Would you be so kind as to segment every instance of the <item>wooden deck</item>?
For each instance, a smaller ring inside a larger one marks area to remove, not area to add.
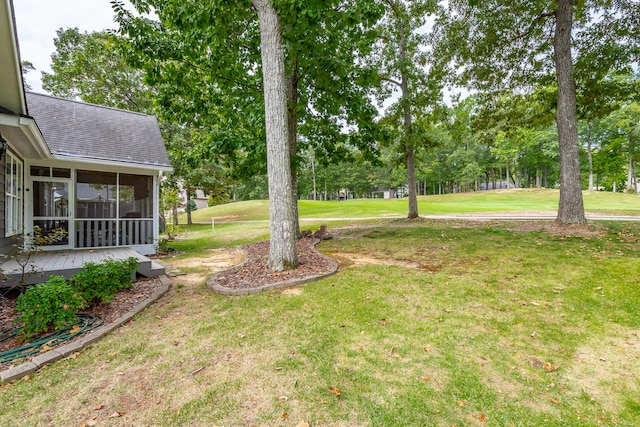
[[[67,279],[80,270],[83,264],[87,262],[101,262],[107,259],[122,260],[131,257],[137,258],[139,263],[137,273],[146,277],[156,277],[166,273],[163,267],[128,247],[121,248],[89,249],[79,250],[47,251],[38,253],[34,255],[31,262],[37,272],[30,275],[27,284],[31,284],[45,282],[50,275],[62,275]],[[21,275],[21,266],[12,258],[0,266],[7,279],[0,286],[11,286],[17,283]]]

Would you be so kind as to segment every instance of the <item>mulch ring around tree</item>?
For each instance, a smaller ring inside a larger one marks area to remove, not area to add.
[[[97,305],[85,312],[102,317],[104,324],[112,323],[143,301],[153,295],[161,285],[159,278],[154,279],[140,279],[134,283],[132,289],[125,290],[118,292],[110,303]],[[19,317],[19,313],[15,311],[15,304],[17,295],[10,295],[0,303],[0,332],[14,328]],[[0,353],[22,346],[25,343],[21,342],[19,336],[0,341]],[[25,361],[22,359],[10,362],[0,363],[0,371]],[[65,345],[73,342],[82,338],[85,334],[75,336],[69,340],[64,342]]]
[[[336,272],[338,265],[335,261],[318,252],[314,247],[321,241],[312,236],[308,236],[298,240],[296,246],[299,264],[297,268],[280,272],[271,271],[267,266],[270,245],[269,241],[265,241],[247,245],[241,247],[246,254],[244,263],[215,275],[206,283],[213,291],[227,295],[246,295],[272,289],[280,289],[320,279]]]

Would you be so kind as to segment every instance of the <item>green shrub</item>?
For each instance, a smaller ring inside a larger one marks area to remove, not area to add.
[[[53,329],[56,330],[77,322],[76,311],[83,307],[84,301],[74,290],[70,284],[61,276],[52,275],[48,278],[47,282],[28,287],[24,294],[18,296],[15,310],[21,314],[19,318],[24,324],[22,331],[26,340],[35,334]]]
[[[156,252],[159,254],[165,254],[174,251],[175,249],[170,246],[170,240],[167,238],[161,238],[157,240],[156,248]]]
[[[132,288],[132,276],[138,264],[137,258],[130,257],[125,260],[107,260],[101,263],[95,263],[91,262],[84,264],[81,270],[72,277],[70,281],[73,287],[80,295],[85,300],[88,305],[110,302],[118,291]]]

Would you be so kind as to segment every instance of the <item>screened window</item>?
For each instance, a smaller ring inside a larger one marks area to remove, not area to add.
[[[23,163],[13,155],[9,151],[6,155],[5,186],[5,218],[6,236],[10,236],[18,234],[22,232],[23,205]]]
[[[137,175],[120,174],[120,183],[119,187],[120,193],[119,202],[120,218],[153,218],[152,182],[152,177]]]
[[[116,218],[117,196],[117,173],[78,170],[76,184],[76,218]]]

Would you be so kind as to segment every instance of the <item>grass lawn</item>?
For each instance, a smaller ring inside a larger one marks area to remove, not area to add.
[[[520,190],[502,190],[418,197],[420,215],[435,215],[492,212],[527,211],[539,211],[558,210],[559,190],[518,189]],[[341,202],[333,201],[319,201],[303,200],[299,201],[299,213],[301,218],[359,218],[401,216],[407,216],[407,198],[386,200],[382,199],[358,199]],[[192,215],[193,222],[210,222],[212,217],[217,221],[245,221],[268,220],[268,200],[253,201],[232,203],[194,211]],[[640,215],[640,195],[604,192],[583,192],[586,211],[601,214],[615,213],[621,215]],[[186,223],[186,215],[181,214],[180,223]]]
[[[319,248],[342,263],[337,275],[302,287],[245,297],[223,297],[207,291],[202,284],[225,249],[203,252],[202,243],[192,245],[194,255],[171,260],[190,274],[173,278],[171,292],[122,328],[76,356],[50,365],[31,377],[0,388],[0,425],[79,425],[93,418],[99,425],[210,426],[432,426],[640,426],[640,310],[640,224],[604,223],[560,230],[551,223],[505,222],[474,224],[458,221],[419,221],[390,220],[335,229],[336,237]],[[227,236],[210,242],[212,246],[232,245],[264,236],[265,228],[250,228],[242,235],[216,226],[216,232]],[[214,236],[203,228],[189,230],[194,240]]]

